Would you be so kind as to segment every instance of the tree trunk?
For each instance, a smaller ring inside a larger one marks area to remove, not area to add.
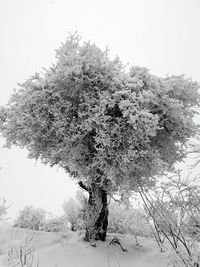
[[[107,194],[106,190],[101,187],[100,188],[98,184],[92,184],[90,190],[88,190],[89,194],[88,204],[86,212],[86,228],[85,239],[86,241],[93,240],[98,240],[105,241],[106,237],[108,222],[108,211],[107,198]]]
[[[75,232],[77,230],[75,230],[76,228],[74,227],[76,226],[72,224],[71,227],[71,231]]]

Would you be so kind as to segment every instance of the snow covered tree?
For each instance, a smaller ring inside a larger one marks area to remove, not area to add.
[[[105,240],[108,221],[108,209],[107,196],[117,192],[124,195],[136,190],[140,186],[148,188],[154,186],[157,176],[171,170],[176,162],[181,161],[185,154],[184,145],[189,138],[195,134],[196,129],[193,119],[194,113],[193,108],[199,103],[198,84],[182,76],[173,76],[161,78],[151,74],[146,68],[132,67],[127,71],[118,58],[111,60],[108,56],[108,51],[102,51],[94,44],[80,42],[80,38],[76,34],[68,37],[66,41],[57,51],[57,63],[41,74],[36,74],[21,85],[19,90],[14,93],[7,106],[0,108],[0,130],[6,141],[7,146],[15,145],[28,149],[30,158],[39,159],[50,166],[57,165],[65,169],[72,177],[78,181],[80,186],[89,193],[86,221],[86,240],[95,239]]]
[[[46,212],[44,209],[40,208],[35,208],[32,206],[25,206],[19,213],[19,214],[15,221],[14,226],[16,227],[25,228],[33,230],[38,230],[36,231],[43,229],[45,225],[45,220]]]
[[[81,206],[72,198],[71,198],[63,204],[63,208],[65,215],[65,216],[67,220],[71,225],[71,229],[72,231],[76,231],[77,226],[78,222],[79,217],[80,219],[81,210]]]
[[[135,237],[137,244],[137,236],[147,236],[149,237],[152,233],[149,225],[145,218],[145,214],[141,211],[132,207],[131,205],[124,205],[124,203],[121,203],[111,202],[110,206],[108,230],[110,233],[131,234]]]
[[[76,194],[75,198],[78,203],[80,207],[80,220],[84,221],[86,215],[88,200],[87,194],[86,196],[85,192],[84,194],[82,190],[78,190],[76,193]]]
[[[49,213],[46,219],[45,224],[45,231],[50,232],[63,232],[65,231],[67,227],[66,224],[66,220],[65,216],[54,216],[50,213]]]
[[[8,206],[6,206],[6,202],[5,198],[1,198],[3,199],[0,199],[0,221],[4,219],[4,218],[7,214],[7,212]]]

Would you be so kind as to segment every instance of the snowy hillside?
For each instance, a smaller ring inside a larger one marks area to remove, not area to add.
[[[31,241],[30,247],[35,246],[34,254],[33,267],[36,267],[38,262],[38,267],[108,267],[148,267],[155,266],[153,267],[167,266],[167,259],[165,255],[159,252],[157,245],[153,239],[139,238],[140,246],[136,246],[134,238],[130,237],[120,237],[121,243],[128,252],[123,252],[119,245],[108,245],[114,236],[109,234],[106,242],[96,242],[96,247],[92,247],[89,243],[84,242],[81,234],[77,233],[69,232],[66,234],[49,233],[29,231],[28,236],[33,238]],[[27,236],[27,230],[5,230],[1,232],[1,237],[0,241],[1,245],[0,267],[9,266],[15,266],[10,262],[9,264],[7,254],[12,251],[13,255],[18,252],[23,245]]]

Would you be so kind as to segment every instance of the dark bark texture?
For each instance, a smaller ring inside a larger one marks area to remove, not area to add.
[[[88,191],[89,195],[88,204],[86,212],[86,227],[85,240],[87,241],[94,240],[98,240],[105,241],[106,237],[107,230],[108,224],[108,211],[107,194],[106,190],[102,187],[95,183],[93,183],[89,189],[84,186],[83,184],[79,183],[80,186],[84,189]]]

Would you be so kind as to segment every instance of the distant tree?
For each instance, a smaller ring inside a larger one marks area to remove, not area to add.
[[[124,206],[119,204],[119,203],[112,202],[109,207],[110,207],[109,217],[108,232],[112,233],[116,233],[125,234],[127,231],[127,224],[126,226],[127,221],[128,213]]]
[[[10,207],[6,205],[7,202],[5,198],[3,197],[1,198],[0,199],[0,222],[5,219],[5,217],[7,214],[7,209]],[[1,171],[1,166],[0,169]]]
[[[66,228],[66,220],[65,216],[54,216],[51,214],[50,213],[46,219],[45,224],[45,231],[50,232],[64,232]]]
[[[7,211],[8,207],[6,204],[6,200],[7,199],[3,198],[1,199],[0,200],[0,221],[4,219],[3,218],[7,215]]]
[[[65,201],[64,205],[63,203],[63,208],[67,221],[70,222],[72,231],[76,231],[77,230],[78,220],[80,218],[81,210],[81,206],[74,200],[76,199],[70,198],[69,200]]]
[[[117,56],[114,60],[109,59],[107,50],[101,51],[95,44],[87,43],[81,44],[79,36],[73,35],[68,37],[66,41],[57,51],[57,63],[41,74],[36,74],[20,85],[20,89],[13,94],[7,106],[0,108],[0,130],[6,141],[7,146],[16,145],[28,149],[30,158],[41,159],[43,163],[60,166],[75,179],[79,182],[80,186],[87,191],[89,195],[87,209],[87,215],[85,219],[86,231],[85,240],[98,239],[105,240],[108,222],[108,204],[107,195],[117,193],[127,195],[142,186],[148,188],[154,186],[157,176],[172,170],[175,163],[182,160],[186,153],[184,146],[187,140],[195,134],[196,128],[193,121],[194,113],[193,108],[199,103],[198,84],[182,76],[169,76],[164,79],[151,74],[146,68],[132,67],[127,72]]]
[[[80,218],[83,222],[85,220],[86,212],[87,212],[88,198],[86,195],[87,194],[84,194],[82,190],[78,190],[76,193],[75,199],[79,205],[80,207]]]
[[[127,206],[122,203],[121,204],[114,202],[113,201],[110,205],[109,221],[108,230],[109,232],[114,233],[126,234],[130,234],[134,236],[136,241],[136,244],[138,244],[137,237],[140,236],[150,236],[152,235],[150,226],[149,225],[145,219],[144,215],[141,210],[136,209],[131,206]]]
[[[17,227],[29,229],[34,230],[44,230],[45,222],[46,211],[44,209],[40,208],[35,208],[32,206],[25,206],[20,212],[19,210],[19,214],[14,223],[14,226]]]

